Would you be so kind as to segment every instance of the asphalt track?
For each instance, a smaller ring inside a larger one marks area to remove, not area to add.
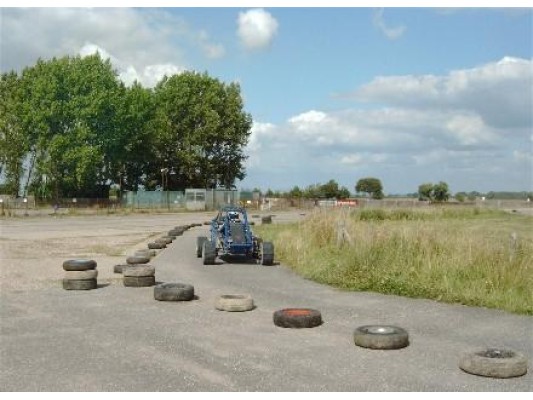
[[[395,391],[491,391],[527,392],[533,390],[533,373],[513,379],[495,379],[466,374],[457,367],[462,353],[488,347],[509,348],[524,353],[531,364],[533,357],[533,318],[499,311],[370,293],[344,292],[302,279],[281,265],[267,267],[249,263],[221,263],[205,267],[195,254],[195,238],[208,230],[203,226],[187,231],[152,260],[158,282],[180,282],[194,285],[197,298],[190,302],[160,302],[153,299],[153,287],[143,288],[124,287],[119,278],[89,291],[64,291],[60,285],[36,291],[12,291],[0,293],[0,346],[0,390],[5,391],[216,391],[329,391]],[[355,327],[369,324],[399,325],[409,332],[410,346],[399,350],[371,350],[355,346],[352,337]],[[309,307],[321,310],[324,325],[310,329],[287,329],[276,327],[272,321],[272,312],[285,307]],[[213,307],[217,295],[251,293],[257,307],[253,311],[237,313],[218,311]]]

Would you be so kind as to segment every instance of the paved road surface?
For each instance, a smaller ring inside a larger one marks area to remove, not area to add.
[[[533,318],[498,311],[376,294],[343,292],[302,279],[282,266],[265,267],[252,264],[224,264],[204,267],[194,253],[195,237],[207,228],[203,226],[189,230],[152,260],[158,282],[179,282],[193,284],[198,298],[190,303],[158,302],[153,299],[153,288],[127,288],[118,279],[90,291],[65,291],[60,286],[34,291],[11,291],[1,293],[0,321],[1,369],[0,390],[8,391],[532,391],[533,373],[517,378],[500,380],[474,376],[462,372],[457,366],[461,353],[491,346],[511,348],[525,353],[531,363],[533,356]],[[409,347],[399,350],[380,351],[361,348],[353,344],[352,333],[355,328],[367,324],[396,324],[408,330],[411,342]],[[274,326],[271,316],[275,310],[287,307],[311,307],[322,311],[324,325],[311,329],[285,329]],[[217,311],[213,306],[216,295],[251,293],[258,308],[250,312],[232,313]]]

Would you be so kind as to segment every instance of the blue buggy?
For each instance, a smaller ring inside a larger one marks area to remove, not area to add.
[[[202,236],[197,237],[196,250],[197,257],[203,259],[203,265],[209,265],[214,264],[217,256],[223,257],[231,256],[254,259],[264,265],[272,265],[274,260],[274,245],[270,242],[264,242],[259,238],[253,235],[246,211],[243,207],[227,206],[221,209],[217,215],[210,223],[210,237]]]

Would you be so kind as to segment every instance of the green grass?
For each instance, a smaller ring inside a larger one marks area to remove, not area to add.
[[[515,313],[533,315],[533,218],[496,211],[473,208],[451,208],[442,207],[428,211],[365,209],[353,212],[333,211],[317,213],[300,223],[257,226],[255,232],[264,239],[274,241],[276,258],[306,278],[347,290],[371,291],[413,297],[433,299],[445,302],[501,309]],[[343,225],[347,234],[342,242],[337,237]],[[514,231],[518,238],[514,246],[510,236]]]

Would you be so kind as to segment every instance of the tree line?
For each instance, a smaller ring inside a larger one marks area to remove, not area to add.
[[[114,186],[122,190],[138,190],[141,186],[147,189],[182,190],[186,187],[210,187],[221,185],[229,188],[245,177],[244,150],[251,132],[252,116],[245,112],[239,84],[222,82],[206,73],[188,72],[163,78],[153,89],[145,88],[137,81],[129,88],[119,79],[109,60],[104,60],[97,54],[85,57],[71,56],[42,60],[18,73],[14,71],[1,74],[0,84],[0,172],[4,178],[4,192],[16,196],[25,196],[31,192],[40,198],[53,199],[64,197],[107,197],[109,188]]]

